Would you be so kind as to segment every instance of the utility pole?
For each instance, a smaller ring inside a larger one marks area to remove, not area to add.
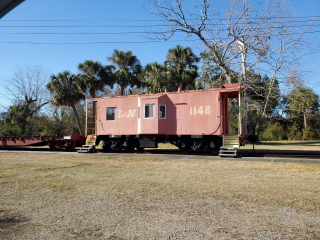
[[[245,46],[243,42],[239,40],[237,40],[237,41],[239,48],[240,53],[242,58],[242,66],[243,82],[245,83],[247,82],[246,75],[246,51]],[[242,106],[241,102],[242,94],[242,78],[239,78],[239,92],[238,99],[239,105],[238,124],[238,134],[241,135],[242,133]]]

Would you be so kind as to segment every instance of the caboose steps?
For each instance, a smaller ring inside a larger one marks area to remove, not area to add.
[[[239,148],[239,139],[238,135],[224,135],[223,138],[223,145],[224,146],[220,147],[219,156],[224,157],[236,157],[237,155],[237,151]]]
[[[237,150],[239,149],[235,148],[231,149],[229,148],[225,148],[221,147],[219,151],[219,156],[222,157],[237,157]]]
[[[95,147],[96,139],[96,135],[88,135],[86,139],[86,144],[81,147],[79,151],[78,149],[78,153],[94,153],[96,151]]]
[[[81,150],[76,151],[79,153],[94,153],[95,151],[95,145],[81,145],[83,146],[79,149]]]

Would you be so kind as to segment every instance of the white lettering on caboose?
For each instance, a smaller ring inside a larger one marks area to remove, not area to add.
[[[211,109],[209,105],[205,106],[197,106],[199,107],[194,106],[190,106],[190,115],[205,115],[203,114],[210,115],[211,113]]]
[[[122,110],[118,110],[118,114],[117,117],[134,117],[136,110],[130,110],[126,111]]]

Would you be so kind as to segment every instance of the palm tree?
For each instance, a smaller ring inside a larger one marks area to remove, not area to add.
[[[172,75],[170,71],[166,68],[166,66],[157,62],[153,62],[151,63],[146,65],[145,69],[144,70],[144,76],[147,86],[147,92],[150,93],[155,93],[164,92],[175,91],[177,87],[172,85],[171,77]]]
[[[184,89],[194,89],[195,87],[195,81],[198,75],[198,68],[195,64],[199,62],[199,58],[193,53],[190,47],[186,47],[186,48],[180,45],[178,45],[174,48],[169,50],[167,57],[166,65],[170,69],[175,73],[176,85],[182,85]]]
[[[78,66],[78,70],[79,70],[81,74],[78,79],[78,85],[83,92],[89,91],[90,96],[93,98],[97,97],[96,96],[97,91],[103,91],[106,84],[112,86],[111,75],[114,68],[113,66],[108,66],[104,67],[100,62],[90,60],[86,60],[84,63],[80,63]]]
[[[81,100],[85,100],[85,96],[79,89],[76,84],[78,80],[76,75],[72,74],[68,71],[64,71],[63,73],[59,73],[56,75],[51,75],[51,81],[46,85],[47,89],[54,95],[50,101],[53,105],[58,106],[69,106],[73,109],[76,119],[78,125],[79,133],[82,134],[82,129],[80,121],[77,110],[75,104]]]
[[[130,86],[131,87],[138,86],[138,88],[141,84],[141,82],[138,75],[142,72],[142,67],[139,60],[138,60],[136,56],[132,55],[132,52],[130,51],[125,52],[121,50],[114,50],[112,57],[108,57],[107,60],[111,62],[117,69],[113,75],[113,78],[116,84],[120,85],[120,94],[124,96],[124,91],[126,87]]]
[[[303,138],[306,139],[307,137],[307,132],[308,126],[307,121],[307,117],[310,113],[315,112],[318,108],[318,100],[319,98],[311,89],[303,87],[298,87],[298,88],[292,91],[289,96],[289,107],[288,105],[289,110],[300,111],[303,115],[303,126],[304,124],[303,131]]]

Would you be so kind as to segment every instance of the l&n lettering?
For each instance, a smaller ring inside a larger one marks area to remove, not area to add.
[[[116,117],[134,117],[136,110],[127,110],[129,111],[118,110],[118,116]]]

